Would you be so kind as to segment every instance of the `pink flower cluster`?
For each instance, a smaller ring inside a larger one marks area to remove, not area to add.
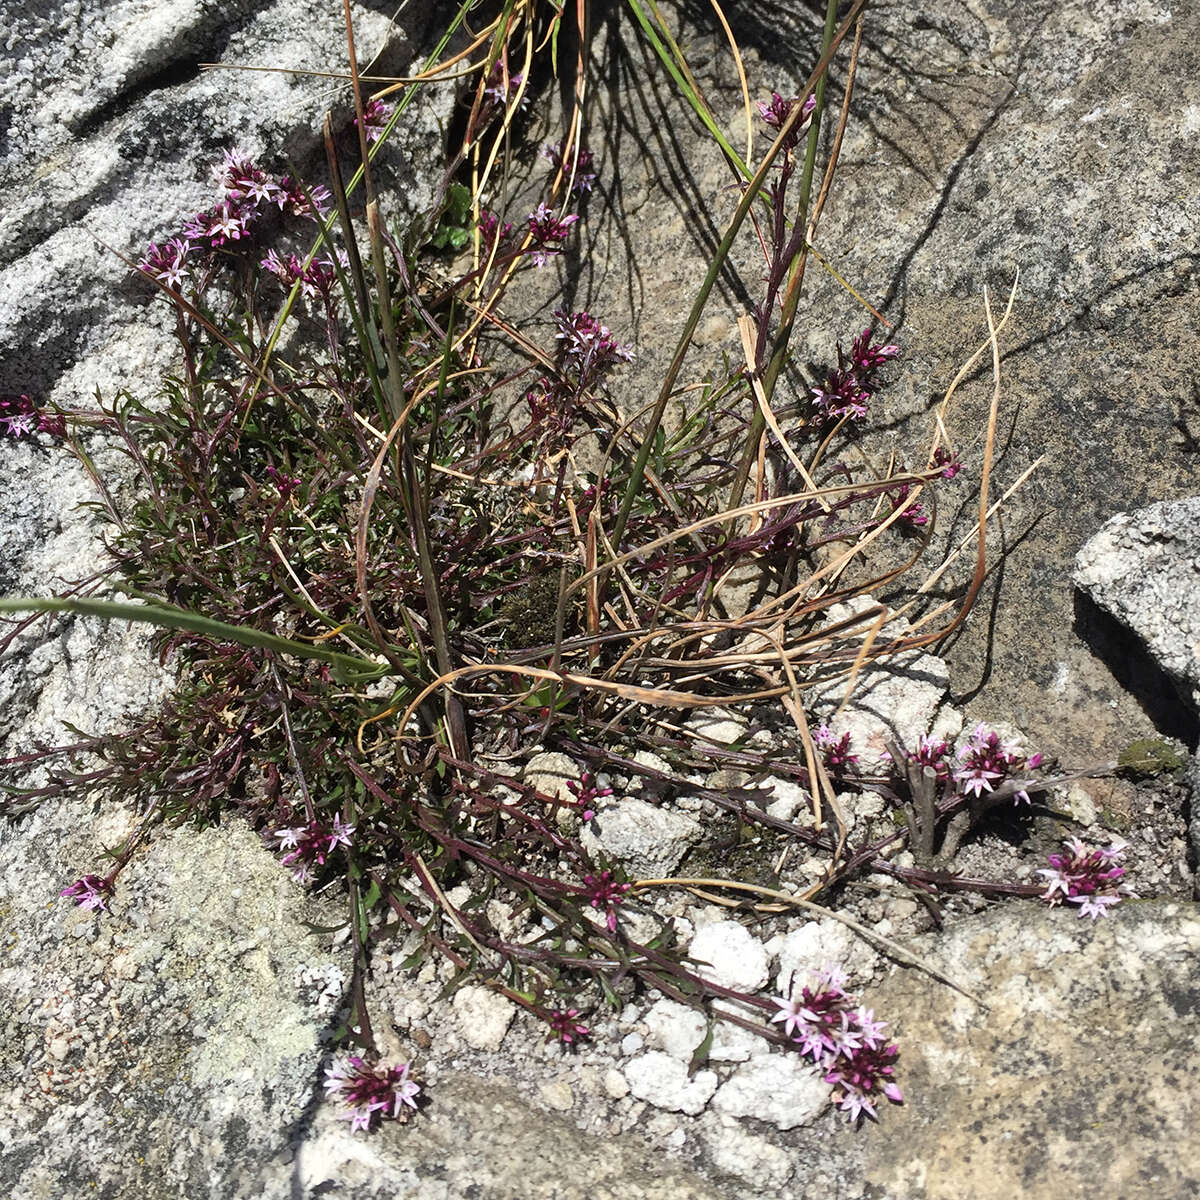
[[[502,241],[510,235],[513,229],[512,222],[501,223],[496,213],[486,210],[481,210],[478,226],[485,249],[490,252],[493,242]]]
[[[919,500],[908,502],[908,497],[913,488],[906,483],[898,485],[896,498],[890,498],[893,512],[900,508],[901,514],[897,523],[912,529],[917,529],[928,524],[928,518],[923,505]]]
[[[565,1045],[570,1046],[578,1039],[591,1037],[589,1028],[577,1021],[581,1011],[575,1007],[563,1010],[557,1009],[550,1011],[546,1018],[550,1031],[546,1040],[550,1041],[556,1039]]]
[[[302,259],[294,253],[282,257],[272,247],[259,265],[273,274],[288,288],[299,282],[302,296],[306,299],[320,297],[328,301],[331,297],[336,280],[335,265],[330,259],[313,259],[306,268]],[[348,264],[344,250],[339,255],[339,263],[345,268]]]
[[[952,772],[949,760],[950,748],[946,741],[942,739],[936,740],[921,734],[916,751],[905,751],[908,759],[924,768],[928,767],[934,770],[937,781],[943,783],[950,780]]]
[[[267,836],[276,840],[279,849],[287,851],[282,858],[282,863],[293,868],[293,877],[297,882],[306,885],[314,879],[316,867],[324,866],[328,858],[339,845],[350,847],[355,826],[343,822],[340,816],[336,816],[330,826],[314,821],[302,826],[275,830]]]
[[[867,413],[869,401],[875,389],[873,374],[880,366],[899,355],[901,349],[895,345],[872,345],[870,329],[866,329],[852,344],[850,354],[846,356],[839,343],[838,348],[839,367],[828,375],[823,385],[811,388],[810,397],[820,417],[827,421],[847,417],[853,420],[864,419]]]
[[[0,434],[15,439],[31,437],[36,433],[43,433],[56,437],[66,436],[66,422],[62,415],[41,410],[27,394],[0,396]]]
[[[1079,905],[1079,917],[1089,916],[1094,920],[1105,914],[1108,908],[1118,903],[1129,892],[1119,885],[1125,873],[1125,869],[1117,864],[1124,858],[1125,846],[1118,842],[1105,849],[1090,849],[1076,837],[1063,842],[1067,852],[1051,854],[1048,859],[1051,867],[1039,869],[1038,873],[1047,879],[1047,887],[1041,898],[1052,906],[1066,902]]]
[[[353,1130],[368,1130],[376,1117],[405,1121],[416,1108],[421,1086],[409,1077],[410,1064],[371,1067],[361,1056],[345,1056],[338,1059],[326,1069],[324,1088],[329,1098],[338,1100],[350,1110],[347,1115]]]
[[[1002,742],[998,734],[981,723],[975,729],[958,755],[961,765],[952,775],[961,794],[974,793],[977,798],[985,791],[992,792],[997,784],[1026,769],[1034,770],[1041,766],[1043,756],[1039,753],[1026,757],[1015,742]],[[1028,792],[1023,789],[1014,792],[1014,802],[1030,803]]]
[[[557,245],[567,237],[571,226],[579,219],[577,214],[567,214],[560,217],[543,202],[527,217],[529,232],[533,245],[531,258],[536,266],[541,267],[548,261],[550,257],[561,252],[561,246]]]
[[[506,63],[499,59],[493,65],[483,92],[483,98],[495,107],[506,106],[511,96],[519,90],[524,78],[523,73],[506,73]],[[524,107],[528,102],[528,96],[523,93],[519,107]]]
[[[589,771],[583,770],[578,781],[567,781],[566,787],[576,799],[578,807],[581,811],[581,818],[585,823],[595,817],[595,806],[598,800],[613,794],[611,787],[599,787],[595,778]]]
[[[363,125],[368,143],[372,144],[378,141],[395,112],[394,106],[389,105],[377,98],[371,98],[363,105]],[[358,121],[357,115],[353,121],[357,127]]]
[[[328,210],[329,192],[320,185],[306,191],[286,176],[276,179],[267,175],[242,152],[229,149],[211,173],[223,196],[216,205],[195,214],[186,221],[180,234],[160,243],[151,243],[137,268],[178,292],[183,283],[185,262],[193,251],[209,253],[252,238],[259,232],[260,224],[272,209],[297,217],[315,219],[324,218]]]
[[[603,385],[605,378],[614,367],[633,358],[632,348],[619,342],[608,328],[585,310],[567,314],[557,310],[554,315],[558,326],[557,362],[560,372],[557,379],[542,377],[526,394],[533,421],[542,427],[543,436],[552,441],[564,440],[569,436],[578,404],[588,392]]]
[[[843,770],[858,761],[858,756],[850,752],[851,736],[849,732],[843,733],[839,739],[826,724],[822,724],[813,732],[812,739],[815,746],[822,751],[826,768],[836,771]]]
[[[941,469],[940,473],[946,480],[952,480],[964,469],[964,465],[955,453],[948,449],[940,447],[934,451],[932,465]]]
[[[581,145],[573,154],[573,162],[563,162],[563,141],[543,148],[542,155],[550,161],[557,170],[561,170],[565,179],[571,179],[573,171],[572,194],[577,196],[592,191],[597,177],[594,167],[594,157],[591,151]]]
[[[771,128],[780,129],[788,119],[798,98],[786,99],[777,92],[773,92],[771,100],[767,102],[757,101],[756,105],[761,119]],[[801,119],[785,144],[788,148],[795,145],[801,131],[807,123],[816,105],[815,95],[810,95],[804,102]]]
[[[619,882],[613,878],[611,870],[604,869],[597,875],[588,874],[583,877],[586,898],[593,908],[606,912],[606,925],[610,932],[615,932],[617,927],[617,910],[625,895],[631,888],[631,884]]]
[[[554,315],[559,328],[556,338],[560,340],[559,363],[583,382],[591,383],[600,375],[606,373],[619,363],[632,361],[634,356],[631,346],[620,343],[608,328],[585,310],[568,314],[557,310]]]
[[[787,1036],[824,1072],[824,1080],[834,1086],[834,1101],[854,1120],[864,1113],[876,1119],[875,1105],[880,1095],[897,1104],[903,1100],[902,1091],[892,1079],[899,1048],[889,1043],[882,1033],[887,1023],[874,1020],[873,1012],[858,1004],[844,989],[845,977],[837,968],[827,967],[817,974],[812,986],[804,986],[797,996],[792,978],[787,994],[773,1000],[779,1011],[770,1019],[783,1025]]]

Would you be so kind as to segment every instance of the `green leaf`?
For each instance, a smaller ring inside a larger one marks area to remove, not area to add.
[[[689,1076],[693,1075],[707,1060],[713,1043],[715,1028],[715,1023],[710,1017],[709,1019],[705,1035],[701,1042],[695,1048],[689,1061],[688,1072]]]
[[[329,663],[340,683],[360,683],[379,678],[389,673],[389,669],[369,660],[329,650],[323,647],[296,641],[246,626],[233,625],[160,602],[152,604],[136,604],[125,601],[47,598],[0,598],[0,612],[67,612],[79,615],[146,623],[161,627],[200,633],[242,645],[258,647]]]

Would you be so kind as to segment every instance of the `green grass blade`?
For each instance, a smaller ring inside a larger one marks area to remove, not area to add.
[[[234,625],[164,604],[137,604],[116,600],[39,598],[0,598],[0,613],[35,612],[65,612],[80,615],[152,624],[161,628],[177,629],[209,635],[224,641],[261,648],[329,663],[343,682],[363,682],[388,674],[388,668],[369,660],[286,638],[249,627]]]

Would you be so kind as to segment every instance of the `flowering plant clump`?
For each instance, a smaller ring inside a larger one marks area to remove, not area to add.
[[[787,992],[772,1001],[778,1010],[770,1020],[781,1024],[791,1041],[824,1072],[825,1081],[834,1085],[833,1101],[854,1120],[864,1114],[877,1119],[875,1105],[880,1095],[897,1104],[903,1101],[902,1091],[892,1078],[899,1051],[895,1044],[889,1044],[882,1033],[887,1023],[875,1020],[873,1012],[858,1004],[856,998],[845,991],[845,976],[839,969],[827,966],[796,995],[794,977],[790,980]]]
[[[1015,742],[1002,742],[997,733],[980,722],[958,754],[961,766],[953,772],[954,781],[963,794],[973,794],[978,797],[985,791],[992,792],[996,785],[1024,769],[1035,770],[1041,766],[1043,756],[1038,752],[1026,758]],[[1022,788],[1014,792],[1014,802],[1030,803],[1028,792]]]
[[[586,311],[567,313],[557,310],[553,315],[559,328],[556,337],[560,342],[559,362],[579,383],[581,387],[593,386],[618,364],[631,362],[634,356],[632,346],[619,342],[610,329]]]
[[[981,727],[952,763],[945,742],[893,750],[892,773],[880,782],[860,764],[849,734],[820,726],[802,754],[782,738],[709,746],[680,709],[746,705],[748,719],[813,682],[857,670],[864,659],[829,606],[901,588],[891,550],[874,558],[882,512],[929,540],[938,516],[932,490],[961,470],[940,420],[921,473],[880,471],[868,454],[843,453],[897,349],[864,329],[802,412],[786,413],[778,385],[799,370],[791,346],[807,262],[836,165],[824,91],[758,105],[771,129],[796,124],[749,177],[728,153],[740,199],[714,248],[669,367],[618,393],[615,373],[633,359],[632,347],[581,304],[592,283],[568,270],[550,343],[537,345],[519,315],[553,311],[534,268],[570,251],[575,202],[596,187],[596,162],[579,137],[595,120],[580,82],[570,123],[546,153],[557,170],[546,191],[529,198],[514,154],[529,81],[549,77],[525,46],[555,44],[573,9],[530,5],[521,28],[522,58],[505,42],[505,21],[450,126],[455,141],[427,208],[406,225],[388,208],[397,175],[362,148],[378,142],[397,112],[377,99],[357,104],[363,127],[326,138],[330,191],[271,173],[232,149],[215,169],[212,205],[149,246],[137,264],[172,306],[182,365],[150,400],[121,392],[71,416],[112,442],[140,486],[102,489],[111,568],[84,582],[77,594],[0,603],[0,612],[120,614],[158,625],[155,650],[179,672],[176,692],[119,736],[79,735],[0,764],[40,770],[37,787],[8,789],[5,812],[26,813],[47,798],[85,787],[148,814],[107,878],[85,875],[62,896],[102,912],[119,871],[149,828],[241,812],[303,886],[343,879],[354,943],[345,1027],[361,1053],[337,1060],[324,1088],[363,1130],[416,1109],[420,1090],[405,1066],[380,1065],[367,1001],[371,956],[397,929],[411,936],[413,966],[427,953],[445,958],[457,980],[472,976],[543,1022],[565,1047],[592,1035],[582,1015],[639,989],[692,1001],[773,1041],[789,1040],[822,1071],[843,1111],[873,1116],[880,1097],[899,1103],[895,1047],[834,971],[772,1002],[703,976],[650,906],[623,921],[632,889],[684,885],[683,879],[631,881],[569,813],[590,821],[610,791],[638,774],[655,802],[713,815],[697,824],[696,860],[728,864],[772,840],[821,860],[826,894],[882,871],[918,890],[935,910],[944,889],[989,891],[985,882],[934,869],[952,857],[960,826],[1033,784],[1018,775],[1039,765]],[[846,848],[845,829],[820,811],[785,820],[758,806],[756,786],[718,786],[706,765],[744,777],[789,779],[815,799],[832,772],[903,803],[918,867],[893,852],[903,829]],[[694,354],[690,345],[719,279],[742,274],[735,243],[762,249],[749,311],[739,323],[744,361]],[[1054,898],[1089,911],[1111,904],[1112,863],[1055,864]],[[0,399],[0,434],[11,438],[66,431],[25,396]],[[546,795],[531,782],[537,752],[589,765],[568,785],[569,798]],[[431,61],[406,84],[466,76],[463,60]],[[773,873],[799,883],[797,857],[769,847]],[[97,598],[117,574],[138,604]],[[0,652],[36,615],[0,629]],[[952,633],[975,602],[976,586],[944,629]],[[876,661],[901,645],[874,639],[867,648]],[[831,546],[855,569],[829,575]],[[509,297],[510,280],[532,283],[529,295]]]
[[[417,1110],[420,1085],[409,1077],[410,1065],[388,1066],[381,1064],[372,1067],[361,1056],[340,1056],[327,1068],[324,1086],[328,1098],[340,1101],[349,1110],[346,1115],[353,1130],[369,1130],[377,1118],[406,1122],[413,1111]]]
[[[1107,848],[1090,849],[1077,837],[1063,841],[1067,852],[1051,854],[1048,860],[1051,865],[1038,871],[1047,881],[1046,889],[1041,898],[1052,906],[1066,902],[1078,905],[1080,917],[1089,916],[1094,920],[1106,914],[1107,910],[1131,893],[1120,884],[1126,872],[1119,864],[1125,856],[1125,845],[1118,842]]]

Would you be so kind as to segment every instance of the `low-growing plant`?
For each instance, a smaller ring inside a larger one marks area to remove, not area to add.
[[[852,617],[829,621],[832,606],[897,581],[930,544],[934,488],[963,469],[940,426],[921,470],[876,472],[844,454],[900,347],[864,329],[795,403],[778,398],[806,264],[836,164],[861,36],[861,0],[839,27],[830,2],[820,59],[799,95],[757,105],[774,143],[754,169],[720,140],[741,197],[654,400],[642,412],[622,412],[609,385],[634,366],[634,350],[594,312],[562,308],[551,332],[510,328],[498,306],[513,281],[571,251],[581,216],[569,207],[602,180],[606,164],[581,146],[578,96],[536,208],[515,212],[497,167],[529,93],[532,45],[556,47],[562,12],[540,4],[507,5],[453,61],[474,58],[475,76],[462,98],[464,130],[431,213],[411,230],[389,224],[371,172],[418,85],[365,94],[354,69],[354,119],[325,125],[327,186],[232,151],[215,168],[215,204],[146,248],[135,268],[174,308],[181,367],[149,404],[124,393],[69,414],[71,447],[89,467],[88,439],[115,437],[138,483],[133,502],[97,501],[113,524],[112,571],[88,591],[47,601],[2,601],[3,610],[68,611],[149,622],[179,681],[171,698],[125,733],[29,750],[6,765],[43,770],[40,782],[8,787],[12,815],[75,787],[132,801],[143,817],[104,877],[89,873],[62,892],[86,908],[105,909],[122,871],[155,825],[242,813],[303,887],[343,881],[355,962],[343,1039],[363,1052],[338,1061],[325,1083],[358,1128],[414,1110],[419,1092],[406,1067],[378,1065],[367,994],[372,947],[401,929],[454,965],[452,984],[479,981],[532,1012],[565,1047],[589,1037],[588,1013],[643,986],[720,1015],[817,1061],[852,1118],[901,1093],[892,1078],[896,1049],[834,979],[776,1000],[716,984],[685,959],[672,924],[641,904],[658,881],[632,879],[584,836],[619,776],[708,802],[730,823],[799,842],[829,862],[822,882],[797,904],[868,871],[902,879],[933,903],[945,888],[1031,896],[1046,889],[962,878],[944,869],[987,805],[1025,796],[1037,764],[978,729],[955,766],[944,743],[892,749],[894,775],[871,783],[845,737],[809,729],[803,689],[934,641],[960,623],[982,582],[995,402],[983,448],[976,574],[954,618],[934,608],[900,636],[882,632],[894,611],[874,602]],[[746,362],[678,388],[690,338],[741,226],[749,217],[764,255],[763,298],[741,323]],[[791,721],[772,745],[714,746],[669,718],[682,711],[768,705]],[[894,797],[908,825],[874,844],[847,846],[833,797],[839,786],[877,786]],[[812,810],[792,822],[768,815],[760,790],[696,785],[691,768],[715,764],[801,784]],[[856,36],[823,177],[817,173],[829,64],[851,30]],[[567,796],[537,791],[524,777],[523,762],[550,747],[579,765]],[[712,121],[673,39],[635,3],[633,11],[698,115]],[[0,422],[11,437],[66,433],[60,415],[5,397]],[[740,606],[728,596],[731,576],[749,565],[761,578],[755,599]],[[592,478],[575,466],[580,439],[595,438],[603,465]],[[919,865],[900,867],[888,855],[906,838]],[[626,916],[637,907],[653,919],[635,937]],[[669,774],[644,765],[639,748],[666,758]],[[443,74],[444,39],[421,78]],[[989,347],[997,364],[999,322],[989,313]],[[870,569],[880,547],[904,563]]]

